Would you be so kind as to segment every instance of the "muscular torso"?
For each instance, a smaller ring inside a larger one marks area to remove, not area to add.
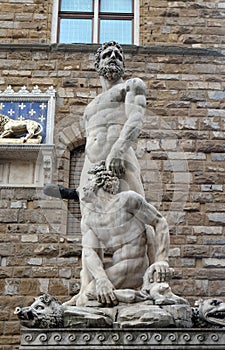
[[[146,251],[146,237],[145,226],[130,213],[126,209],[120,201],[119,196],[115,196],[114,201],[106,208],[104,207],[98,212],[95,205],[93,210],[89,210],[85,203],[81,202],[82,219],[85,223],[93,232],[97,239],[105,248],[109,248],[113,253],[112,261],[107,265],[107,272],[110,279],[115,287],[134,288],[142,284],[142,277],[149,263]],[[130,110],[134,100],[128,100],[128,96],[135,96],[135,92],[131,93],[132,87],[140,83],[136,80],[131,80],[116,85],[96,97],[87,107],[85,111],[85,120],[86,140],[85,159],[79,187],[80,198],[82,198],[82,189],[87,183],[90,176],[88,172],[95,164],[101,161],[106,161],[113,147],[121,135],[124,124],[128,121],[128,130],[129,128],[129,114],[126,109]],[[144,196],[144,191],[140,176],[140,167],[134,151],[131,146],[124,147],[123,157],[125,172],[120,178],[120,185],[119,192],[132,190]],[[86,243],[90,248],[88,234],[84,235],[87,231],[81,225],[83,238],[83,247],[85,247],[85,239],[87,239]],[[128,140],[122,136],[121,138],[126,142]],[[128,132],[126,137],[130,137]],[[91,248],[95,249],[96,245]]]
[[[129,85],[129,81],[122,83],[114,86],[110,89],[97,96],[86,108],[84,116],[85,120],[86,139],[85,158],[84,164],[80,180],[79,192],[82,193],[82,188],[88,181],[89,176],[88,172],[93,165],[103,160],[105,161],[110,153],[112,147],[118,139],[121,131],[127,119],[125,111],[126,95]],[[122,179],[120,187],[120,191],[128,190],[130,189],[144,195],[144,192],[140,177],[140,168],[134,150],[130,146],[124,157],[126,171]]]
[[[90,162],[94,163],[105,160],[110,151],[112,146],[118,138],[121,130],[126,120],[124,109],[125,93],[125,83],[115,86],[99,95],[88,105],[85,111],[85,125],[87,142],[86,143],[86,155]]]

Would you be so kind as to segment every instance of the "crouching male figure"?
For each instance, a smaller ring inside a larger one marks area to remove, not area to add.
[[[171,270],[168,265],[169,233],[168,225],[165,218],[139,194],[131,190],[119,192],[120,179],[112,175],[112,171],[107,171],[105,163],[101,162],[89,171],[92,177],[84,188],[81,200],[85,207],[81,221],[82,235],[82,244],[83,250],[82,255],[81,292],[65,304],[70,305],[85,305],[89,298],[96,298],[101,304],[116,305],[119,301],[130,302],[130,299],[138,301],[149,298],[151,282],[165,282],[171,277]],[[104,252],[106,249],[110,249],[113,258],[104,260]]]

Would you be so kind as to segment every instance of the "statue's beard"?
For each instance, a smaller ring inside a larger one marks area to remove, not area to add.
[[[116,81],[120,79],[123,76],[124,72],[124,68],[114,64],[110,64],[106,66],[99,69],[98,71],[100,76],[103,76],[105,79],[110,80]]]

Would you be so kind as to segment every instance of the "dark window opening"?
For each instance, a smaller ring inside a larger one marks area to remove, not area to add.
[[[71,152],[70,159],[70,166],[69,187],[72,188],[78,188],[80,180],[80,177],[83,166],[85,153],[84,152],[85,146],[83,145]],[[79,202],[77,202],[73,200],[69,200],[68,203],[67,229],[67,235],[72,235],[77,237],[81,237],[81,232],[80,225],[81,215]]]

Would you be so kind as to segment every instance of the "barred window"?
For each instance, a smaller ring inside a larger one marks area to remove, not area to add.
[[[58,43],[102,43],[108,41],[114,40],[122,44],[137,44],[137,34],[139,25],[138,24],[139,0],[63,0],[59,0],[58,9]]]
[[[83,166],[85,153],[84,152],[85,147],[84,145],[77,148],[72,152],[71,151],[70,160],[70,166],[69,187],[72,188],[78,188],[80,180],[80,177]],[[68,203],[67,229],[67,234],[72,236],[76,235],[77,237],[81,236],[81,232],[80,225],[81,215],[79,202],[73,200],[69,200]]]

